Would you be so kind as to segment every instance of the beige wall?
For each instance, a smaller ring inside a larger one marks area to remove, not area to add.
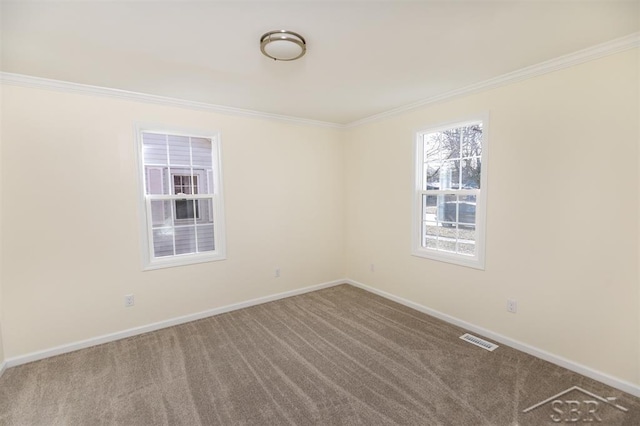
[[[350,278],[630,382],[639,383],[639,311],[638,297],[639,159],[638,51],[629,51],[511,85],[438,104],[350,130],[345,148],[347,274]],[[486,111],[490,112],[486,270],[481,271],[411,256],[412,147],[415,131],[427,125],[455,120],[467,115]],[[506,312],[506,298],[517,298],[519,311],[516,315]],[[368,270],[371,263],[375,263],[375,273]]]
[[[3,192],[2,185],[2,133],[1,131],[3,123],[2,104],[2,98],[3,88],[0,84],[0,366],[4,363],[5,359],[4,351],[2,327],[3,309],[3,295],[2,276],[3,278],[2,267],[3,263],[2,246],[3,237],[2,230],[2,204],[3,206],[2,197]]]
[[[3,345],[2,330],[1,332],[2,326],[0,322],[0,367],[5,361],[4,350]],[[1,300],[0,302],[1,304]]]
[[[640,293],[638,289],[640,186],[638,51],[630,51],[486,92],[441,103],[345,131],[303,126],[106,98],[8,86],[2,91],[2,258],[0,302],[0,354],[10,358],[101,335],[272,294],[347,277],[633,383],[640,383]],[[138,199],[133,134],[135,121],[221,131],[227,224],[228,260],[146,272],[141,272]],[[413,132],[425,126],[490,111],[490,142],[486,271],[481,271],[410,256]],[[505,312],[506,298],[517,298],[520,311],[515,315]],[[136,306],[125,310],[122,297],[130,292],[136,295]],[[282,268],[282,278],[273,278],[273,268]]]
[[[0,321],[0,367],[5,361],[4,349],[3,338],[2,325],[2,321]],[[1,286],[0,289],[0,319],[2,315],[2,307],[1,309],[2,303],[2,295]]]
[[[4,176],[3,247],[4,350],[8,358],[246,300],[343,278],[343,151],[338,130],[297,125],[254,118],[244,118],[115,99],[9,86],[3,91],[2,166]],[[227,231],[227,260],[223,261],[142,272],[134,133],[134,122],[155,123],[221,132]],[[124,309],[124,294],[135,293],[135,307]],[[281,268],[282,277],[274,278],[275,267]]]
[[[2,325],[2,321],[0,321],[0,367],[5,362],[4,347],[3,340]],[[2,305],[2,301],[1,288],[0,291],[0,306]],[[0,309],[0,318],[1,316],[1,307]]]

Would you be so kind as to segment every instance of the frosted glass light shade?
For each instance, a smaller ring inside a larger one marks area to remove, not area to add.
[[[306,51],[306,43],[304,38],[300,35],[290,31],[280,30],[278,31],[272,31],[265,34],[261,37],[260,44],[262,53],[269,58],[280,61],[291,61],[302,57]]]

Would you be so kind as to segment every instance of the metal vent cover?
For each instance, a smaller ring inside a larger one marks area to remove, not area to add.
[[[465,335],[460,336],[460,339],[464,340],[470,343],[485,349],[489,351],[492,351],[499,347],[498,345],[485,340],[467,333],[463,334]]]

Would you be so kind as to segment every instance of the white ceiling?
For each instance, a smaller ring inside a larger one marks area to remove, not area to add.
[[[291,1],[287,2],[151,1],[111,1],[23,2],[1,1],[2,71],[215,104],[336,123],[348,123],[627,35],[640,30],[640,3],[636,1],[478,1]],[[259,52],[260,35],[273,29],[289,29],[303,34],[308,45],[307,55],[295,62],[273,62]]]

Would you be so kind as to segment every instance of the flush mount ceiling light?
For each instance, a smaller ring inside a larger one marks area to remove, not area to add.
[[[260,40],[260,49],[265,56],[278,61],[292,61],[301,57],[306,53],[306,41],[302,36],[294,32],[285,30],[269,31],[263,35]]]

